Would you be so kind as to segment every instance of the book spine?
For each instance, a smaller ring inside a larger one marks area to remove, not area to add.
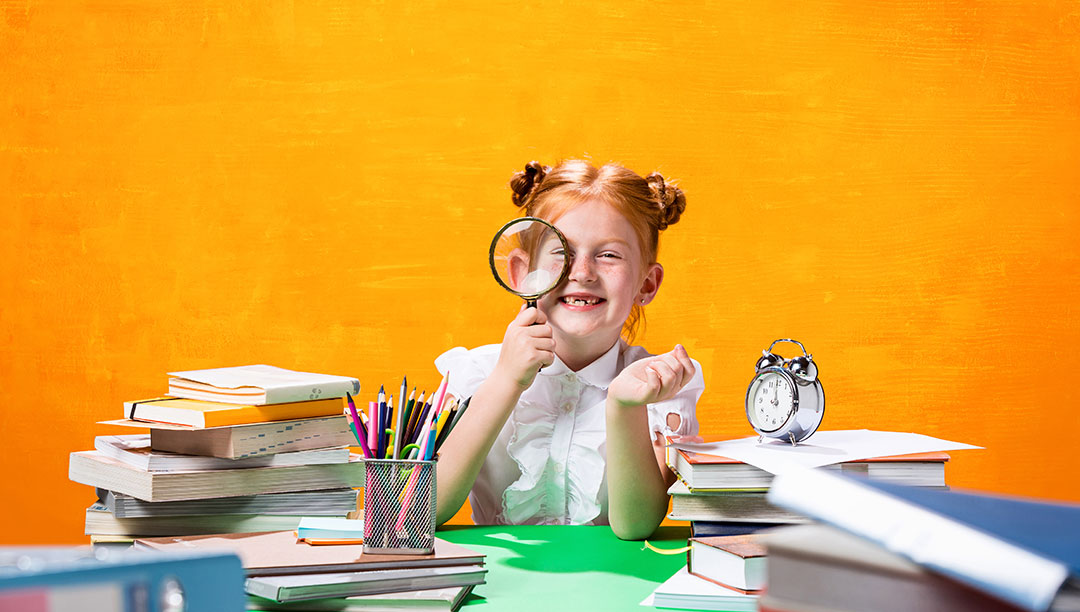
[[[293,402],[300,402],[332,398],[344,398],[348,392],[356,396],[359,392],[359,382],[355,379],[344,379],[315,384],[306,384],[284,387],[274,387],[265,390],[265,405]]]
[[[800,470],[777,476],[768,495],[770,502],[867,539],[913,562],[934,570],[1031,611],[1046,610],[1070,573],[1067,567],[955,520],[883,492],[861,485],[853,479],[818,470]]]

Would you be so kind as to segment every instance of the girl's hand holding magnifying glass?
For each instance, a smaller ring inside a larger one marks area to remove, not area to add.
[[[554,360],[554,352],[555,344],[552,329],[547,323],[547,317],[539,308],[523,306],[519,313],[507,328],[498,360],[494,370],[507,380],[512,380],[522,389],[528,388],[532,383],[539,369],[551,364]]]
[[[674,350],[664,354],[639,360],[629,365],[613,380],[608,389],[608,399],[620,406],[641,406],[671,399],[693,378],[696,370],[683,345],[677,345]]]

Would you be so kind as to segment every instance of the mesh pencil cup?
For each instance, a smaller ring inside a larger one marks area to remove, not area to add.
[[[434,538],[436,523],[436,461],[367,459],[364,499],[364,552],[379,554],[430,554],[434,552]]]

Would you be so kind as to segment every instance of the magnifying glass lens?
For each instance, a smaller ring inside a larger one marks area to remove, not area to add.
[[[516,295],[528,299],[535,299],[555,288],[563,279],[568,269],[566,239],[550,224],[539,219],[526,217],[515,220],[503,227],[492,242],[490,254],[491,267],[499,283]]]

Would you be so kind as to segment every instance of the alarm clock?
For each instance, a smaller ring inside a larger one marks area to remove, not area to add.
[[[773,342],[757,361],[754,376],[748,388],[745,401],[746,415],[752,427],[759,435],[759,444],[766,438],[775,438],[789,441],[794,446],[810,437],[818,428],[823,418],[825,401],[822,384],[818,378],[818,369],[812,357],[800,342],[790,339],[778,339]],[[794,343],[802,349],[803,355],[788,360],[772,352],[773,346],[780,342]]]

